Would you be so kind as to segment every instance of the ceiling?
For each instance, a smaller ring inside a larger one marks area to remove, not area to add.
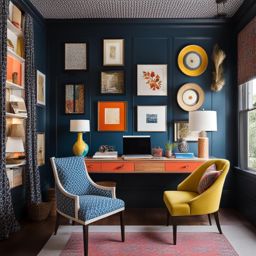
[[[41,13],[44,18],[55,19],[66,19],[89,18],[214,18],[217,12],[217,6],[215,0],[30,0],[37,10]],[[233,16],[244,1],[245,0],[228,0],[224,9],[228,16],[229,17]],[[223,4],[219,5],[221,12],[223,9]]]

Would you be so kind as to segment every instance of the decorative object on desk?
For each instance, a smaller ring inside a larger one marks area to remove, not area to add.
[[[154,147],[156,148],[152,148],[152,153],[153,157],[162,157],[163,155],[163,149],[160,147]]]
[[[142,96],[167,96],[167,65],[156,65],[148,64],[146,65],[137,65],[137,95]]]
[[[208,58],[207,54],[203,48],[197,45],[188,45],[181,50],[178,56],[178,65],[181,71],[186,75],[194,77],[194,76],[198,76],[205,72],[206,69],[208,65]]]
[[[87,70],[87,44],[85,43],[65,43],[65,70],[69,71],[74,70],[72,71]]]
[[[194,83],[187,83],[180,87],[180,88],[177,94],[177,101],[179,105],[183,110],[188,111],[192,111],[196,110],[200,108],[204,102],[205,97],[203,89],[198,85]]]
[[[217,115],[216,111],[207,111],[201,110],[203,111],[197,111],[189,112],[189,127],[191,131],[200,131],[200,134],[198,140],[198,157],[201,158],[209,158],[209,142],[206,131],[217,131]]]
[[[40,106],[45,106],[46,104],[46,78],[44,74],[38,70],[37,71],[37,104],[42,105]]]
[[[189,128],[189,122],[187,121],[175,121],[174,124],[174,141],[178,141],[178,139],[182,138],[186,140],[187,141],[198,141],[199,133],[199,132],[194,131],[190,131]]]
[[[114,146],[105,145],[101,145],[99,148],[99,152],[111,152],[115,150]]]
[[[104,39],[103,42],[103,65],[106,66],[123,66],[124,64],[124,39]]]
[[[84,114],[85,112],[85,92],[84,85],[82,84],[66,84],[65,87],[65,114]]]
[[[189,146],[187,142],[184,138],[179,138],[178,141],[178,149],[180,153],[187,153],[189,149]]]
[[[165,145],[165,155],[167,158],[171,158],[173,149],[178,145],[175,143],[171,143],[169,140]]]
[[[101,72],[101,94],[124,94],[124,71],[103,71],[105,72]]]
[[[175,157],[175,158],[180,159],[189,159],[194,158],[194,153],[190,153],[186,152],[182,153],[181,152],[179,153],[174,153]]]
[[[167,110],[166,106],[137,106],[137,131],[144,132],[165,132],[166,130],[166,126]]]
[[[98,131],[125,131],[127,128],[127,122],[126,117],[127,119],[127,103],[124,101],[100,101],[102,102],[98,102]]]
[[[86,156],[89,150],[89,148],[88,144],[85,143],[83,139],[83,133],[86,132],[90,132],[90,121],[88,120],[70,120],[70,132],[77,132],[78,134],[77,140],[73,146],[73,151],[74,155],[79,156]]]
[[[44,165],[45,163],[45,133],[39,132],[37,134],[37,165],[40,166]]]
[[[216,44],[214,47],[212,56],[213,66],[214,64],[213,70],[214,68],[213,75],[213,80],[211,86],[211,90],[217,92],[221,90],[225,84],[225,79],[223,73],[223,63],[226,57],[226,55],[224,51]]]

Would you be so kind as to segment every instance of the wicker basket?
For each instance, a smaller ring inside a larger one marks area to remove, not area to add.
[[[38,204],[31,204],[28,208],[28,214],[30,219],[36,221],[40,221],[44,220],[48,217],[51,207],[51,203],[49,202],[42,202]]]

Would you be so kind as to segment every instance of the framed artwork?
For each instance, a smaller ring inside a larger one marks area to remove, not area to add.
[[[167,107],[165,106],[137,106],[137,131],[144,132],[163,132],[167,131],[166,123],[167,121]]]
[[[65,114],[84,114],[85,112],[85,89],[83,84],[66,84],[65,87]]]
[[[127,115],[127,102],[123,101],[107,101],[109,102],[103,101],[105,102],[98,102],[98,131],[125,131],[127,126],[127,119],[126,121]]]
[[[177,94],[177,101],[179,105],[183,110],[188,111],[194,111],[198,109],[203,105],[205,97],[203,89],[198,85],[194,83],[187,83],[180,87],[180,88]]]
[[[167,96],[167,66],[166,64],[164,65],[137,65],[137,95],[142,96]]]
[[[40,132],[38,133],[37,134],[37,165],[40,166],[44,165],[45,163],[45,133]]]
[[[44,74],[38,70],[37,71],[37,104],[44,106],[46,105],[46,78]]]
[[[105,72],[101,72],[101,93],[104,94],[124,94],[124,71],[103,71]]]
[[[104,39],[103,42],[103,65],[106,66],[123,66],[124,64],[124,39]]]
[[[187,141],[198,141],[199,133],[201,132],[193,131],[193,132],[189,130],[189,122],[187,121],[175,121],[174,124],[174,141],[176,142],[181,138],[185,139]]]
[[[65,43],[65,70],[87,70],[87,44],[85,43]]]

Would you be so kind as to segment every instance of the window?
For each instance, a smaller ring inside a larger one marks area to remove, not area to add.
[[[242,169],[248,169],[256,171],[256,78],[246,83],[239,86],[239,164]]]

